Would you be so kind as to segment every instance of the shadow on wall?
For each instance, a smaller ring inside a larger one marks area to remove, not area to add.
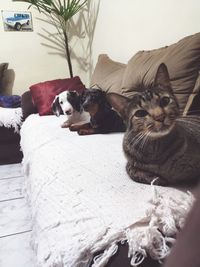
[[[71,19],[68,25],[68,34],[70,49],[70,53],[72,61],[77,63],[79,68],[84,72],[88,74],[90,79],[93,65],[92,58],[92,46],[96,24],[99,10],[100,0],[92,1],[94,0],[89,0],[85,8],[79,12],[77,20]],[[51,52],[48,52],[48,54],[53,55],[58,55],[62,57],[67,59],[64,42],[63,35],[59,34],[60,30],[58,26],[56,26],[56,20],[52,21],[50,16],[46,19],[36,18],[57,28],[57,33],[52,33],[43,27],[42,29],[44,33],[38,33],[38,35],[42,37],[45,41],[45,42],[40,43],[44,46],[52,50]],[[79,48],[79,52],[77,54],[75,47],[78,43]],[[74,46],[71,44],[75,41],[76,45]],[[82,51],[80,53],[80,47]]]

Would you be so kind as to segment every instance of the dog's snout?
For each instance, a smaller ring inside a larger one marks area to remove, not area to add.
[[[68,110],[66,110],[65,113],[67,115],[71,115],[72,114],[72,110],[70,109]]]

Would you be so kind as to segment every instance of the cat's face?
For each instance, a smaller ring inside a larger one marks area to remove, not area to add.
[[[127,127],[127,131],[132,131],[136,134],[143,133],[153,137],[157,137],[168,134],[172,129],[174,125],[175,121],[179,114],[179,110],[177,102],[172,92],[168,72],[166,66],[163,64],[161,64],[158,69],[154,82],[152,89],[147,89],[142,93],[138,93],[131,99],[121,96],[115,94],[111,94],[108,98],[111,104],[121,115],[124,119],[126,123]]]
[[[125,111],[125,118],[128,129],[133,129],[137,133],[141,132],[148,133],[152,136],[158,134],[156,133],[162,134],[166,134],[170,131],[174,124],[174,122],[178,115],[178,109],[177,104],[173,96],[168,92],[159,92],[150,90],[146,90],[145,92],[141,94],[136,96],[129,102]]]

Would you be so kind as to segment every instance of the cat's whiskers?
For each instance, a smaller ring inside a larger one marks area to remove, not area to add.
[[[131,145],[136,146],[138,147],[136,148],[140,151],[142,151],[147,143],[149,139],[149,137],[151,133],[151,131],[150,130],[146,130],[146,131],[140,133],[136,135],[137,137],[137,138],[135,137],[133,141],[132,139]]]
[[[167,126],[167,129],[160,129],[160,130],[156,132],[153,128],[152,126],[151,126],[146,129],[150,130],[148,136],[151,138],[156,139],[164,136],[170,133],[173,128],[174,128],[175,124],[174,122],[173,125],[172,123],[169,127],[169,125],[164,125]]]
[[[146,134],[147,133],[141,132],[137,134],[133,139],[130,144],[134,146],[138,145],[141,141],[141,139],[142,141]]]
[[[200,125],[200,120],[199,118],[195,116],[196,117],[192,116],[183,116],[185,117],[180,117],[175,120],[178,122],[182,122],[189,123],[193,124],[192,123],[196,126],[199,127]]]
[[[136,139],[135,137],[132,143],[134,147],[135,146],[141,142],[141,141],[144,137],[144,133],[140,133],[140,134]]]
[[[148,142],[150,138],[149,138],[151,134],[151,131],[149,130],[148,129],[145,133],[145,135],[140,145],[140,149],[142,152]]]
[[[176,120],[179,125],[183,127],[184,126],[191,126],[189,127],[184,127],[185,130],[192,133],[196,133],[197,131],[200,132],[200,120],[195,120],[195,119],[193,120],[192,118],[192,121],[190,117],[190,119],[186,118],[188,119],[181,117],[183,118],[179,118]]]
[[[143,134],[141,133],[139,133],[135,135],[133,139],[132,137],[132,141],[131,139],[130,143],[131,147],[132,145],[135,141],[136,140],[139,138],[141,138],[139,137]]]
[[[181,116],[176,119],[189,119],[192,120],[190,119],[195,120],[199,121],[199,115],[183,115],[185,116]]]

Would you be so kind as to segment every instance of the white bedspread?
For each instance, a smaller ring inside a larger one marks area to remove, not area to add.
[[[137,249],[145,257],[145,246],[150,246],[148,238],[155,236],[161,244],[159,254],[154,250],[150,251],[152,257],[163,258],[168,252],[164,238],[160,236],[157,230],[158,226],[168,236],[174,235],[178,227],[183,225],[184,219],[192,202],[192,197],[175,189],[156,187],[156,195],[152,186],[136,183],[129,178],[124,170],[126,161],[122,149],[122,142],[123,134],[119,133],[115,134],[82,136],[60,127],[63,117],[45,116],[41,117],[36,114],[28,117],[21,127],[21,145],[24,155],[25,187],[31,208],[33,227],[32,243],[37,256],[38,266],[47,267],[83,267],[88,266],[94,252],[106,248],[104,255],[96,260],[94,266],[104,266],[108,258],[117,251],[116,241],[124,239],[128,239],[131,257]],[[147,243],[141,248],[142,241]],[[134,264],[134,256],[131,263]]]
[[[0,126],[5,126],[3,127],[9,128],[13,127],[15,132],[19,132],[21,124],[22,124],[22,110],[19,106],[19,108],[4,108],[0,107]]]

